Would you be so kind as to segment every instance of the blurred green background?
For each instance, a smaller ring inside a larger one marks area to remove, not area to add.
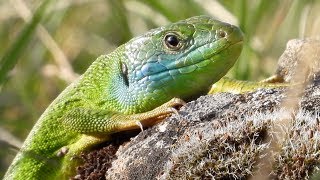
[[[245,46],[240,58],[235,66],[228,75],[237,79],[252,80],[260,80],[267,77],[275,72],[277,60],[284,50],[287,41],[294,38],[317,37],[320,33],[320,1],[312,0],[185,0],[77,0],[46,1],[42,0],[0,0],[0,154],[0,177],[2,177],[16,152],[15,146],[20,146],[35,122],[52,100],[71,82],[80,74],[100,55],[110,52],[133,37],[154,28],[182,19],[197,15],[206,14],[227,22],[240,26],[245,35]]]

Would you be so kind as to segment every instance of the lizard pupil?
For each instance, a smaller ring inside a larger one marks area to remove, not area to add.
[[[175,50],[179,49],[180,44],[180,40],[179,39],[176,35],[172,34],[168,34],[170,35],[166,35],[164,41],[165,39],[165,44],[166,44],[168,48]]]

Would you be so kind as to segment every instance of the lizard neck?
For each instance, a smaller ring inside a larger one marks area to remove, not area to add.
[[[101,56],[95,61],[85,73],[82,77],[78,86],[82,90],[78,89],[77,91],[84,91],[83,95],[86,97],[82,97],[91,101],[87,102],[95,102],[92,104],[98,108],[107,109],[111,111],[118,112],[126,114],[131,114],[143,112],[150,110],[162,104],[167,101],[159,101],[155,104],[155,99],[151,98],[152,96],[148,94],[147,90],[142,86],[136,83],[132,83],[128,84],[124,78],[121,67],[121,62],[125,61],[122,55],[119,51],[115,51],[110,54]]]

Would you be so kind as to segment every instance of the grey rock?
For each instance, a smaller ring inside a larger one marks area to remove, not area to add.
[[[287,48],[281,57],[276,75],[286,82],[298,82],[302,80],[310,79],[310,83],[286,88],[266,89],[260,89],[254,92],[242,94],[221,93],[214,95],[203,96],[194,101],[190,102],[179,110],[179,114],[175,114],[156,125],[143,131],[126,143],[120,146],[115,155],[110,167],[105,174],[106,179],[246,179],[250,178],[257,179],[265,178],[278,179],[308,179],[313,173],[319,169],[320,157],[320,128],[319,119],[320,97],[320,79],[317,74],[319,68],[320,42],[315,40],[305,39],[303,40],[292,40],[288,42]],[[304,66],[301,71],[300,66]]]

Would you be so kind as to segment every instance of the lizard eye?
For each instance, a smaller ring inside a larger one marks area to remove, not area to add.
[[[178,37],[179,36],[173,33],[168,33],[170,34],[165,35],[164,39],[164,43],[167,48],[171,50],[175,50],[175,51],[180,49],[182,46],[182,44],[180,38]]]

